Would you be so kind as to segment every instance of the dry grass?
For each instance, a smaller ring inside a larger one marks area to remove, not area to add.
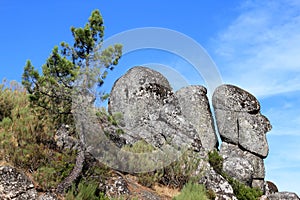
[[[157,193],[161,196],[165,196],[169,198],[167,199],[172,199],[173,197],[178,195],[180,193],[179,189],[174,189],[163,185],[157,184],[152,188],[157,192],[155,193]]]

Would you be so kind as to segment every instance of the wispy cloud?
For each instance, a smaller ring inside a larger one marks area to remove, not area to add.
[[[240,7],[241,13],[235,21],[225,30],[220,33],[214,41],[216,49],[215,55],[223,60],[219,65],[223,78],[226,82],[237,83],[252,92],[258,97],[293,91],[300,90],[300,59],[299,55],[300,49],[300,4],[295,1],[247,1]]]
[[[300,175],[300,153],[298,148],[300,141],[300,119],[299,115],[300,111],[300,58],[299,54],[300,50],[300,1],[294,0],[260,1],[261,0],[249,0],[243,2],[238,9],[240,14],[228,27],[220,32],[214,39],[212,43],[215,50],[213,56],[220,70],[223,80],[228,83],[238,85],[254,94],[260,101],[263,108],[262,113],[268,117],[273,127],[271,132],[267,133],[268,141],[270,148],[270,153],[266,161],[267,175],[266,179],[273,181],[278,185],[280,190],[294,191],[300,194],[299,186],[297,177]]]

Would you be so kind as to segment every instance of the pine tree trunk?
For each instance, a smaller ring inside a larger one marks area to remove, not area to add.
[[[85,153],[82,147],[80,147],[79,150],[78,154],[76,158],[76,162],[74,167],[72,171],[69,175],[69,176],[64,179],[58,186],[56,190],[57,193],[62,194],[69,188],[71,187],[73,183],[80,175],[82,171],[85,159]]]

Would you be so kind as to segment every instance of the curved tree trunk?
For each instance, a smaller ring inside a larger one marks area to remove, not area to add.
[[[63,194],[73,183],[80,175],[82,171],[85,159],[85,153],[82,147],[80,147],[78,154],[76,158],[76,162],[74,167],[72,171],[69,175],[69,176],[64,179],[58,186],[56,190],[57,193]]]

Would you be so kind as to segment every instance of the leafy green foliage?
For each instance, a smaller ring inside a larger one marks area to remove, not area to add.
[[[54,140],[53,138],[54,134],[51,130],[54,130],[53,124],[47,115],[40,116],[38,108],[31,108],[26,91],[15,83],[12,83],[10,87],[0,90],[0,95],[1,97],[4,93],[3,100],[14,104],[10,112],[10,117],[4,117],[0,123],[0,159],[12,164],[25,170],[33,173],[33,177],[40,189],[45,191],[56,186],[62,179],[68,175],[74,166],[75,160],[76,152],[72,151],[56,152],[52,145]]]
[[[208,200],[210,199],[206,196],[206,191],[204,186],[196,183],[190,182],[188,182],[183,188],[178,196],[174,197],[173,200]]]
[[[5,79],[1,85],[0,83],[0,91],[1,89],[0,98],[0,120],[1,122],[3,118],[7,117],[11,117],[11,110],[13,109],[14,105],[13,96],[11,92],[9,92],[13,89],[12,87],[14,87],[11,83],[11,87],[12,88],[5,88]]]
[[[195,172],[198,167],[200,161],[197,157],[192,154],[194,153],[186,150],[180,158],[162,169],[159,169],[152,172],[143,173],[135,174],[138,178],[139,183],[147,187],[152,187],[155,183],[159,183],[166,186],[174,188],[181,188],[189,181],[198,178],[193,176],[193,172]],[[123,149],[136,153],[144,153],[151,152],[156,149],[151,145],[142,140],[136,143],[132,147],[124,146]],[[147,160],[141,163],[145,165],[147,164]]]

